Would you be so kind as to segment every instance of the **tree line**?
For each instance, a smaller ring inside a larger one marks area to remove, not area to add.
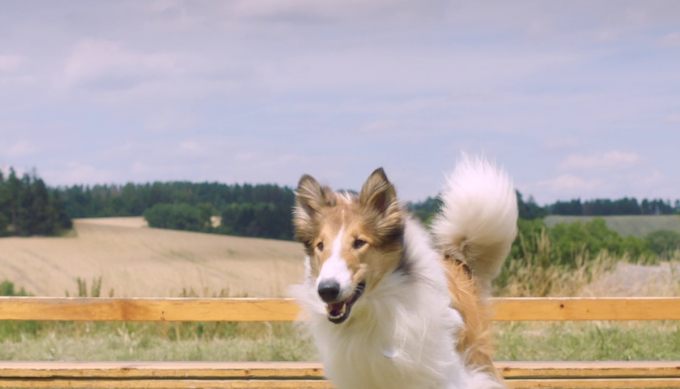
[[[175,182],[156,182],[144,184],[104,185],[87,186],[79,185],[59,189],[65,201],[67,213],[74,217],[144,216],[151,227],[155,227],[279,239],[293,239],[293,231],[290,214],[294,204],[294,192],[291,188],[270,184],[238,184]],[[216,215],[221,223],[212,222]]]
[[[531,195],[527,199],[521,192],[516,191],[520,219],[532,220],[550,215],[591,216],[634,215],[663,215],[680,214],[680,200],[673,201],[660,199],[643,199],[639,201],[635,198],[626,197],[619,199],[598,199],[586,200],[576,199],[565,201],[559,201],[543,206],[538,205]],[[409,204],[411,212],[426,223],[436,214],[441,206],[441,200],[437,197],[429,197],[423,201]]]
[[[71,218],[125,216],[144,216],[152,227],[156,227],[280,239],[292,239],[291,213],[295,197],[293,189],[273,184],[226,184],[214,182],[193,183],[184,181],[115,185],[76,185],[54,188],[48,188],[35,172],[18,177],[14,170],[10,169],[7,178],[0,171],[0,235],[53,235],[71,227]],[[680,200],[673,203],[667,200],[655,199],[644,199],[640,201],[634,198],[559,201],[543,206],[538,205],[531,196],[527,197],[517,191],[520,218],[529,220],[542,218],[548,215],[640,215],[680,213]],[[408,208],[420,219],[428,223],[442,205],[439,197],[429,197],[422,201],[409,203]]]
[[[608,199],[595,199],[582,201],[581,199],[575,199],[568,201],[558,201],[546,207],[548,213],[556,215],[572,215],[595,216],[624,215],[667,215],[680,213],[680,200],[676,200],[673,204],[670,200],[656,199],[644,199],[639,201],[635,198],[625,197],[623,198],[614,200]]]
[[[37,176],[35,172],[23,174],[20,178],[16,173],[14,169],[10,168],[7,178],[0,170],[0,236],[7,236],[56,235],[71,228],[72,224],[71,219],[65,209],[61,192],[47,187],[44,181]]]

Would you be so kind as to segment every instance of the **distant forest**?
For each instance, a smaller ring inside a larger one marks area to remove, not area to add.
[[[291,188],[270,184],[237,184],[177,182],[158,182],[141,184],[77,186],[50,188],[34,173],[23,175],[20,179],[11,168],[6,178],[0,173],[0,235],[55,235],[71,227],[71,218],[126,216],[144,216],[152,227],[178,229],[246,236],[280,239],[292,239],[291,210],[294,204],[294,192]],[[521,219],[536,219],[551,215],[635,215],[680,214],[680,201],[671,202],[667,200],[625,198],[614,200],[606,199],[558,201],[541,207],[530,197],[526,198],[518,191],[518,203]],[[442,204],[437,197],[430,197],[422,201],[408,204],[409,209],[427,224]],[[214,216],[219,216],[220,223],[216,223]]]
[[[617,200],[603,199],[559,201],[543,206],[538,205],[532,197],[525,198],[518,190],[517,194],[519,214],[520,218],[530,220],[544,217],[550,215],[593,216],[628,215],[661,215],[680,214],[680,199],[673,203],[669,200],[655,199],[644,199],[640,201],[634,198],[625,197]],[[428,222],[440,208],[441,202],[438,197],[429,197],[423,201],[409,204],[410,210],[422,220]]]
[[[269,184],[252,185],[248,184],[236,184],[176,182],[156,182],[144,184],[106,185],[85,186],[79,185],[58,189],[65,201],[66,213],[72,217],[145,216],[151,227],[168,228],[278,239],[292,239],[293,233],[290,213],[294,203],[294,192],[290,188]],[[214,226],[211,220],[212,216],[219,216],[222,222],[219,226]]]
[[[7,178],[0,169],[0,236],[7,236],[56,235],[72,227],[71,220],[66,211],[60,192],[48,189],[45,183],[34,173],[28,174],[18,177],[14,170],[10,169]]]

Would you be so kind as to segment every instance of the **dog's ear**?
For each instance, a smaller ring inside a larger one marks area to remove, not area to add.
[[[359,197],[359,201],[362,207],[370,214],[374,215],[374,223],[378,234],[384,236],[392,235],[401,231],[403,227],[403,213],[398,201],[396,191],[393,185],[391,184],[382,168],[378,168],[368,177],[361,190]]]
[[[294,210],[293,222],[295,229],[296,238],[306,245],[310,245],[316,233],[317,221],[320,212],[325,207],[333,205],[334,197],[330,188],[321,186],[311,175],[303,175],[300,180],[296,192],[296,204]]]
[[[360,204],[364,207],[377,212],[380,214],[384,214],[392,204],[397,202],[396,191],[394,187],[388,180],[383,168],[378,168],[367,179],[362,188],[359,196]]]

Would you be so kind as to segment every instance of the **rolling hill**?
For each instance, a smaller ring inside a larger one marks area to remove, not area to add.
[[[65,237],[0,238],[0,281],[9,280],[37,296],[64,296],[67,290],[73,295],[76,290],[76,277],[82,277],[90,283],[92,279],[102,276],[102,295],[107,296],[111,290],[119,297],[149,297],[178,296],[185,290],[194,290],[200,297],[220,294],[232,296],[285,296],[288,285],[301,281],[303,271],[303,251],[301,245],[291,242],[167,230],[148,228],[142,218],[103,218],[99,219],[78,219],[74,221],[74,233]]]

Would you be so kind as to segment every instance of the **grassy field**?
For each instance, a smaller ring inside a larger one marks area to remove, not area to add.
[[[655,216],[641,215],[639,216],[609,216],[599,217],[606,221],[608,227],[622,235],[630,235],[640,237],[644,236],[649,233],[660,230],[670,230],[680,232],[680,215],[663,215]],[[546,225],[552,226],[558,223],[569,223],[583,221],[589,221],[595,218],[594,216],[569,216],[551,215],[546,218]]]
[[[119,361],[130,360],[153,361],[290,361],[319,360],[311,340],[292,324],[251,323],[247,324],[219,323],[167,324],[73,323],[50,323],[36,333],[25,332],[18,336],[0,337],[0,360]],[[494,329],[497,346],[496,360],[680,360],[680,326],[676,323],[621,323],[593,322],[589,323],[496,323]]]
[[[300,281],[303,272],[301,244],[290,242],[146,228],[143,218],[114,218],[110,219],[76,219],[74,233],[69,236],[53,238],[0,238],[0,280],[10,280],[36,296],[64,296],[66,291],[74,292],[77,277],[89,280],[102,277],[102,295],[129,296],[178,296],[190,291],[200,296],[220,295],[239,296],[284,296],[288,285]]]

